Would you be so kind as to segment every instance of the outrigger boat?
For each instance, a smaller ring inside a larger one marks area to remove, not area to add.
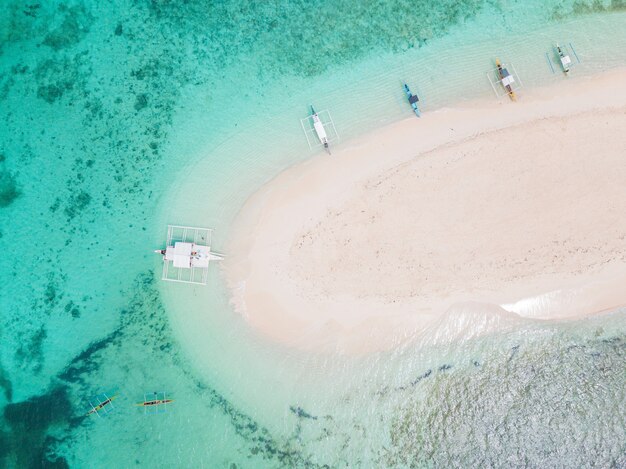
[[[155,406],[172,403],[175,400],[171,399],[155,399],[147,401],[140,403],[138,403],[135,405],[144,407]]]
[[[167,412],[167,405],[172,403],[174,400],[168,397],[165,391],[161,392],[144,393],[144,401],[135,405],[144,408],[144,414],[158,414]]]
[[[327,135],[324,126],[319,117],[312,104],[311,107],[311,111],[312,115],[311,116],[313,123],[314,129],[317,135],[320,142],[328,153],[330,155],[331,153],[329,148],[329,144]]]
[[[87,413],[86,415],[90,415],[95,413],[96,415],[100,416],[99,411],[103,410],[107,410],[106,407],[108,405],[112,406],[112,401],[119,396],[115,395],[109,398],[106,394],[103,394],[104,400],[101,400],[98,396],[97,400],[100,402],[96,405],[93,405],[90,401],[90,404],[92,407]]]
[[[162,280],[206,285],[208,281],[208,270],[211,262],[223,260],[223,256],[211,250],[212,229],[174,225],[168,225],[166,248],[153,251],[163,257]]]
[[[420,98],[416,95],[412,94],[407,84],[405,82],[404,87],[404,89],[407,96],[408,100],[412,107],[417,117],[420,117],[421,115],[417,104]]]
[[[570,70],[571,60],[570,58],[557,43],[556,46],[556,50],[559,57],[562,69],[565,74],[568,74]]]
[[[512,85],[515,81],[513,77],[505,67],[501,64],[500,60],[496,58],[495,63],[496,63],[497,71],[501,84],[512,101],[516,101],[516,96],[514,91]]]

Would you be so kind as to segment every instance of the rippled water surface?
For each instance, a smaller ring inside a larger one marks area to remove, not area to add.
[[[568,324],[535,326],[446,346],[411,346],[388,353],[359,358],[308,355],[271,344],[256,336],[230,309],[219,271],[212,270],[209,288],[163,285],[158,280],[159,262],[150,251],[163,243],[168,222],[214,226],[216,247],[223,246],[237,210],[254,189],[288,165],[316,155],[307,148],[299,123],[311,102],[331,110],[343,141],[408,115],[400,82],[407,79],[421,95],[425,112],[462,100],[493,96],[485,75],[495,54],[514,62],[527,88],[556,81],[543,56],[555,40],[574,44],[582,62],[573,71],[582,76],[626,65],[626,5],[620,1],[552,0],[548,1],[478,0],[234,2],[145,0],[27,2],[7,0],[0,18],[0,232],[4,253],[0,258],[0,467],[519,467],[625,467],[626,311]],[[146,392],[166,390],[176,400],[165,414],[145,415],[136,405]],[[117,396],[111,413],[102,418],[86,415],[91,397],[103,392]]]

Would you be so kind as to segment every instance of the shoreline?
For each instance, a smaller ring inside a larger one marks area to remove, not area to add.
[[[397,122],[335,150],[332,156],[316,156],[281,173],[249,198],[235,221],[222,270],[231,291],[233,305],[252,327],[280,343],[308,350],[334,350],[355,353],[389,349],[431,329],[453,310],[481,316],[481,308],[507,322],[572,318],[626,305],[626,296],[614,287],[626,281],[626,221],[619,219],[619,213],[626,213],[626,189],[617,181],[625,179],[626,138],[617,131],[626,125],[626,92],[619,86],[626,81],[626,69],[522,93],[519,103],[504,101],[478,101]],[[600,155],[590,159],[587,154],[599,150]],[[551,253],[557,260],[543,262]]]

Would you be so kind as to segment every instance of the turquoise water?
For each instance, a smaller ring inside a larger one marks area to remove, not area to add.
[[[290,164],[312,157],[299,125],[309,103],[331,110],[343,142],[408,115],[400,82],[407,79],[423,98],[424,112],[461,101],[493,95],[484,73],[494,55],[514,63],[527,88],[555,82],[543,55],[553,41],[572,42],[583,62],[572,71],[575,78],[626,65],[626,5],[619,1],[550,1],[340,2],[183,2],[130,0],[114,2],[6,2],[0,20],[0,234],[6,255],[0,258],[0,409],[0,467],[422,467],[479,466],[580,467],[595,463],[603,467],[626,465],[625,406],[626,311],[563,325],[537,325],[451,346],[412,346],[363,358],[309,355],[265,342],[231,311],[219,271],[212,270],[208,288],[158,283],[159,261],[150,251],[162,245],[168,222],[215,227],[216,248],[225,246],[233,217],[253,190]],[[147,392],[167,390],[176,400],[167,414],[145,416],[134,404]],[[119,393],[113,413],[103,418],[85,417],[89,398],[101,392]]]

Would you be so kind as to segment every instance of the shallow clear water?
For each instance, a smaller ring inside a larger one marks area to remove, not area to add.
[[[626,65],[626,8],[622,2],[560,1],[538,2],[493,1],[349,2],[182,2],[129,0],[114,2],[8,2],[0,19],[0,232],[6,255],[0,258],[0,408],[0,459],[2,467],[309,467],[588,466],[625,466],[625,312],[563,325],[535,326],[448,346],[416,345],[364,358],[309,355],[267,343],[231,312],[219,271],[213,270],[206,289],[158,283],[159,261],[150,251],[163,243],[167,223],[214,226],[217,249],[224,245],[236,212],[253,190],[286,166],[311,157],[299,123],[310,103],[330,109],[343,142],[379,126],[408,116],[400,81],[406,80],[422,95],[424,111],[492,94],[485,73],[495,55],[514,63],[528,89],[563,78],[550,72],[543,54],[555,40],[574,44],[581,59],[572,74],[582,76]],[[176,400],[167,414],[145,416],[134,404],[147,392],[167,390]],[[101,392],[119,393],[113,412],[102,419],[85,417],[89,398]]]

